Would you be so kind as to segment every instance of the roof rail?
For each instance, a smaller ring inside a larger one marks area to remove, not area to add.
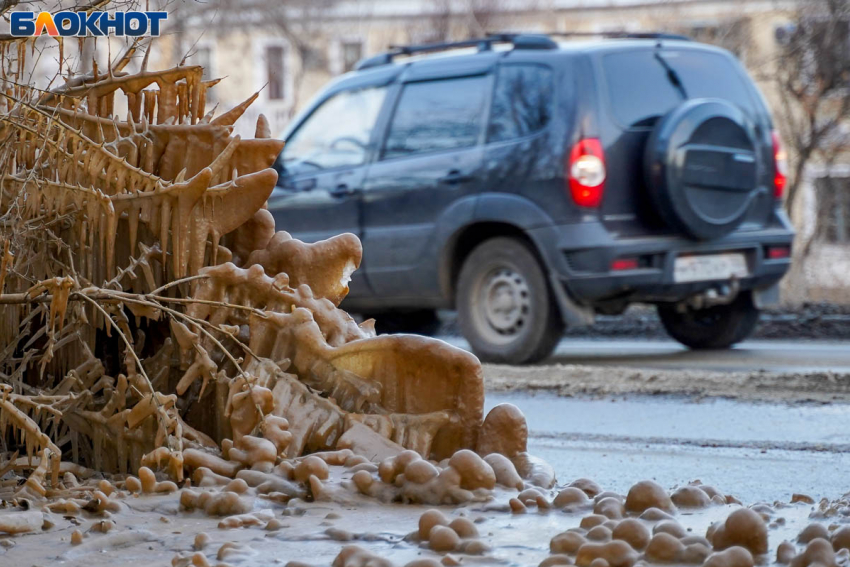
[[[564,32],[550,32],[546,35],[558,37],[600,37],[616,39],[647,39],[670,40],[692,41],[692,39],[684,35],[661,32],[637,32],[615,31],[593,32],[585,32],[568,31]]]
[[[461,48],[476,47],[479,52],[492,50],[492,45],[498,43],[511,43],[515,49],[557,49],[557,44],[546,34],[489,34],[484,38],[459,41],[418,45],[390,46],[389,51],[360,60],[355,66],[355,70],[362,70],[392,63],[393,59],[398,56],[404,56],[425,53],[429,53]]]

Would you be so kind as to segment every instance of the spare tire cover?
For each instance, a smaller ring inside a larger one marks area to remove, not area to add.
[[[726,101],[717,99],[691,99],[675,108],[658,122],[648,140],[645,153],[645,171],[649,192],[660,215],[669,225],[696,239],[705,240],[719,238],[735,230],[743,221],[750,205],[759,192],[758,183],[758,159],[752,124],[742,110]]]

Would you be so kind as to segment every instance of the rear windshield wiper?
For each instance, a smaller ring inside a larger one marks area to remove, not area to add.
[[[681,96],[683,100],[687,100],[689,98],[682,82],[678,74],[661,55],[658,51],[655,51],[654,56],[664,68],[666,70],[666,74],[669,81],[677,90]]]

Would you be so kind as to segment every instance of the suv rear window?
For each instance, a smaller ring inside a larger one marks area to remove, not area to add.
[[[481,133],[489,86],[489,77],[481,76],[411,83],[405,85],[392,120],[382,157],[386,159],[433,151],[448,150],[476,145]]]
[[[668,77],[663,63],[657,59],[655,50],[641,50],[610,53],[603,56],[602,60],[610,104],[614,116],[621,125],[629,127],[649,126],[682,101],[682,95]],[[721,54],[704,51],[663,49],[656,51],[678,76],[689,98],[719,98],[733,102],[753,116],[755,112],[754,103],[744,79],[729,59]]]

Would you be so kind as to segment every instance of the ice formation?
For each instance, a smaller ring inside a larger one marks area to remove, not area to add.
[[[319,451],[347,449],[369,460],[396,458],[406,450],[426,458],[453,459],[441,481],[427,490],[446,493],[494,487],[494,471],[472,449],[507,454],[497,467],[502,478],[517,484],[516,468],[536,474],[523,455],[526,433],[523,416],[514,408],[500,408],[484,421],[482,371],[476,357],[436,340],[412,336],[376,336],[371,321],[359,325],[338,307],[363,253],[358,239],[349,233],[309,245],[276,231],[273,218],[264,207],[278,176],[270,167],[284,143],[268,138],[265,118],[258,118],[256,140],[232,136],[233,125],[257,96],[218,116],[206,108],[207,95],[217,81],[203,81],[200,66],[180,66],[163,71],[125,72],[136,44],[107,70],[73,78],[45,93],[22,85],[29,40],[0,41],[4,61],[0,105],[3,263],[0,272],[0,349],[0,426],[11,426],[26,457],[28,495],[41,496],[63,491],[60,474],[66,461],[98,471],[124,474],[138,470],[142,493],[170,490],[189,475],[235,477],[241,470],[268,475],[283,461]],[[294,466],[295,481],[324,478],[314,459]],[[155,470],[164,472],[173,484],[150,485]],[[426,464],[417,464],[421,476],[410,475],[410,483],[425,484]],[[128,109],[120,118],[113,110],[119,106]]]

